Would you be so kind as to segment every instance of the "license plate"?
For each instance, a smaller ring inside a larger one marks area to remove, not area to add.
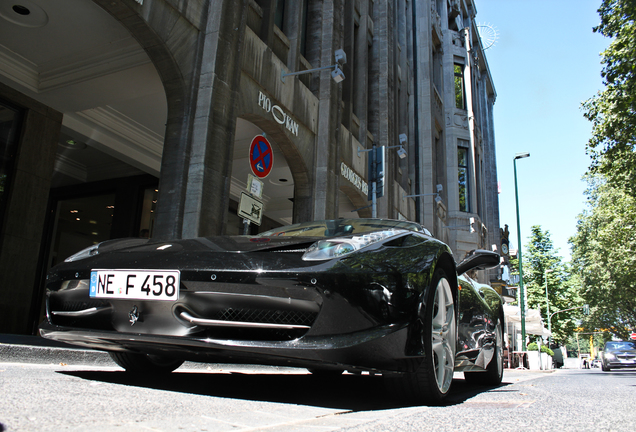
[[[96,269],[91,271],[91,275],[89,296],[93,298],[106,298],[174,301],[179,298],[180,274],[179,270],[114,270]]]

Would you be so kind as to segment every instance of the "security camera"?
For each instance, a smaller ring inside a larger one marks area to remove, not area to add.
[[[339,83],[343,81],[345,77],[344,74],[340,68],[336,65],[336,67],[331,73],[332,79],[337,83]]]
[[[345,64],[347,61],[346,53],[341,49],[337,49],[334,54],[336,63]]]
[[[397,152],[398,155],[400,159],[403,159],[407,157],[407,153],[405,149],[402,147],[400,147]]]
[[[399,135],[399,141],[400,145],[402,145],[406,144],[407,140],[407,135],[403,133]]]

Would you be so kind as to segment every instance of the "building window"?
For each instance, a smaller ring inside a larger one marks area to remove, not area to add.
[[[460,64],[454,64],[454,73],[455,95],[455,104],[456,108],[461,109],[466,109],[465,95],[464,74],[464,66]]]
[[[459,203],[459,210],[463,212],[470,212],[469,204],[470,200],[469,193],[469,185],[468,148],[464,147],[458,147],[458,181]]]
[[[284,26],[284,16],[285,4],[285,0],[278,0],[276,3],[275,15],[274,19],[274,23],[280,30],[284,32],[285,31]]]
[[[306,45],[307,41],[308,11],[308,0],[303,0],[302,19],[302,24],[300,38],[300,54],[306,58]]]

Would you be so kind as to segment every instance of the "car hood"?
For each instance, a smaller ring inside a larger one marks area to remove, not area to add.
[[[173,240],[168,241],[141,239],[125,239],[108,241],[99,245],[99,254],[111,252],[126,253],[144,252],[149,253],[154,251],[161,252],[175,252],[183,250],[194,251],[221,252],[232,252],[236,253],[275,250],[295,250],[302,251],[321,238],[311,237],[268,237],[246,236],[221,236],[217,237],[204,237],[191,239]]]

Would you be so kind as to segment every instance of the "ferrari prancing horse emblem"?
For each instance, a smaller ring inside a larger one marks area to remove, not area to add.
[[[131,310],[128,315],[129,315],[129,320],[132,326],[137,322],[140,316],[139,311],[137,306],[135,304]]]

